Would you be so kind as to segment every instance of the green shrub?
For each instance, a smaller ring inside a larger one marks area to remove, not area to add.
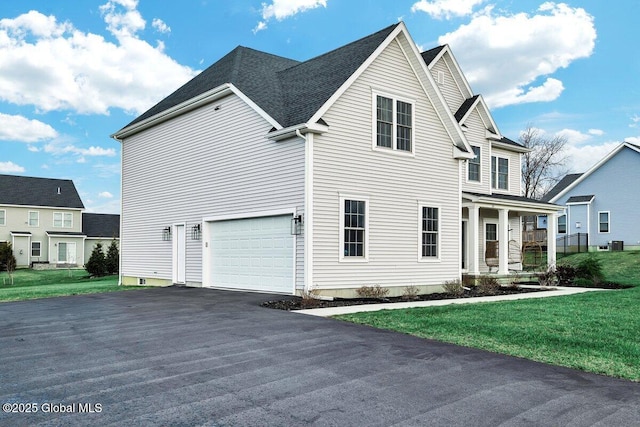
[[[570,286],[574,285],[574,282],[576,278],[576,270],[573,266],[567,265],[560,265],[556,267],[556,274],[559,286]]]
[[[117,243],[115,238],[107,249],[105,260],[105,266],[107,274],[119,274],[119,251]]]
[[[107,274],[106,260],[102,248],[102,244],[98,243],[94,246],[91,255],[88,261],[85,265],[85,269],[91,276],[95,276],[99,277]]]
[[[579,278],[588,279],[592,281],[596,285],[600,284],[603,281],[604,277],[602,270],[602,266],[600,260],[591,254],[590,256],[580,261],[576,268],[576,276]]]

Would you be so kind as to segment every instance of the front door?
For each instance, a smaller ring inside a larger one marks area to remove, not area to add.
[[[175,224],[174,228],[173,257],[173,283],[184,284],[186,281],[186,232],[184,224]]]

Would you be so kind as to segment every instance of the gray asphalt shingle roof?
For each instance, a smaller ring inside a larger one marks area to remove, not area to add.
[[[540,199],[543,201],[549,201],[561,192],[584,174],[580,173],[575,173],[573,174],[568,174],[564,177],[548,192]]]
[[[79,195],[72,180],[30,177],[11,175],[0,175],[0,204],[7,205],[36,206],[85,209]]]
[[[91,237],[114,238],[119,238],[120,224],[120,215],[114,214],[83,213],[82,218],[82,231],[86,236]]]
[[[395,24],[373,34],[314,58],[301,62],[239,46],[177,90],[131,122],[125,128],[153,116],[226,83],[230,83],[235,86],[284,127],[305,123],[323,105],[375,50],[399,24]]]
[[[469,110],[473,104],[477,99],[480,95],[474,95],[473,97],[466,99],[456,112],[454,116],[458,124]]]
[[[596,195],[582,195],[578,196],[573,196],[568,199],[566,203],[578,203],[591,202],[595,196]]]
[[[442,50],[446,46],[442,45],[428,50],[421,53],[421,55],[424,61],[428,66]]]

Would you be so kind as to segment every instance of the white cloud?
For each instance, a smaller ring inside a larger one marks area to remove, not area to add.
[[[10,161],[6,161],[8,162],[0,162],[0,173],[20,173],[25,172],[25,168],[14,163]]]
[[[40,121],[33,119],[29,119],[19,115],[9,115],[0,113],[0,140],[9,141],[15,141],[32,143],[57,137],[57,131],[49,125]]]
[[[556,131],[556,136],[562,136],[566,138],[568,144],[575,146],[583,143],[591,139],[592,139],[592,135],[586,134],[574,129],[563,129],[557,132]]]
[[[595,145],[582,145],[578,146],[572,145],[568,145],[566,151],[568,166],[570,168],[570,172],[577,173],[585,172],[617,147],[621,143],[617,142],[606,142],[604,143]]]
[[[77,160],[80,164],[85,162],[84,156],[99,157],[103,156],[110,157],[116,156],[117,152],[114,148],[106,148],[95,146],[91,146],[88,148],[82,148],[63,141],[53,141],[44,145],[43,150],[44,152],[55,155],[60,155],[71,154],[80,156]]]
[[[636,145],[640,145],[640,137],[628,137],[624,139],[627,142],[629,142]]]
[[[476,93],[482,93],[490,106],[497,107],[532,102],[552,101],[560,95],[564,87],[561,81],[549,76],[561,68],[566,68],[576,59],[589,57],[593,52],[596,36],[593,17],[581,8],[573,8],[565,4],[548,2],[541,5],[536,14],[497,15],[489,5],[482,13],[474,15],[469,23],[439,38],[439,43],[450,45],[471,85]]]
[[[603,130],[599,129],[589,129],[588,132],[591,135],[597,136],[601,136],[604,135],[605,132]]]
[[[273,0],[271,4],[263,3],[261,12],[263,20],[259,22],[253,30],[254,34],[267,28],[268,21],[274,18],[279,21],[305,11],[321,7],[327,7],[327,0]]]
[[[412,9],[411,7],[412,12],[420,11],[428,14],[432,17],[438,19],[450,19],[453,17],[458,17],[470,15],[472,12],[474,7],[484,2],[486,0],[434,0],[430,1],[426,0],[421,0],[413,4]]]
[[[106,198],[108,199],[113,198],[113,194],[107,191],[103,191],[98,194],[98,197],[102,198]]]
[[[636,114],[631,118],[632,123],[628,126],[632,128],[638,127],[638,125],[640,122],[640,116]]]
[[[158,18],[154,18],[152,22],[152,27],[157,31],[161,33],[167,33],[171,32],[171,29],[165,22]]]
[[[139,31],[145,28],[145,21],[136,9],[137,0],[110,0],[100,8],[108,30],[114,35],[116,42],[106,41],[103,36],[78,30],[69,22],[58,22],[55,16],[47,16],[35,10],[12,19],[0,19],[0,100],[19,105],[34,105],[38,111],[68,110],[82,114],[108,114],[110,108],[119,108],[134,113],[142,113],[169,92],[193,77],[197,73],[190,68],[179,64],[164,52],[162,43],[153,46],[138,36]]]

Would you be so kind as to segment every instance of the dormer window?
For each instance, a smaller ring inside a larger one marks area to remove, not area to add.
[[[375,134],[374,149],[387,149],[395,151],[413,153],[413,149],[414,107],[413,102],[399,99],[389,96],[375,94]]]

